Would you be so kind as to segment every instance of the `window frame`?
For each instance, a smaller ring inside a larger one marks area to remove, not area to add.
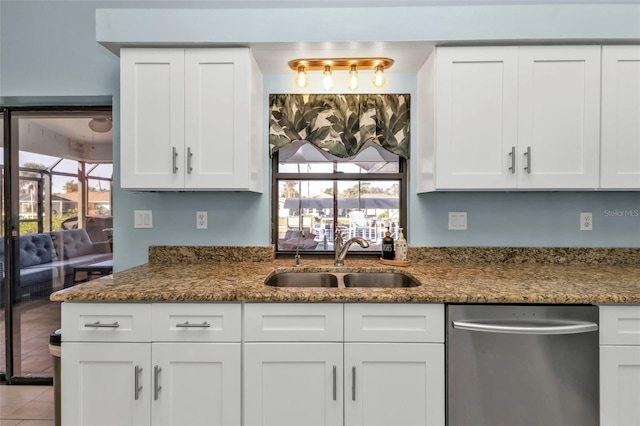
[[[399,184],[400,223],[402,224],[404,236],[408,239],[408,232],[406,228],[408,215],[408,169],[409,161],[398,156],[398,173],[345,173],[341,172],[325,173],[278,173],[279,158],[278,151],[272,156],[270,173],[271,181],[271,243],[274,247],[275,258],[290,258],[297,250],[278,249],[278,213],[279,209],[278,188],[278,182],[287,180],[310,181],[382,181],[397,180]],[[334,252],[329,250],[315,251],[299,250],[299,256],[310,258],[318,258],[333,257]],[[363,258],[379,258],[381,254],[375,251],[354,251],[348,256]],[[334,227],[336,218],[334,214]]]

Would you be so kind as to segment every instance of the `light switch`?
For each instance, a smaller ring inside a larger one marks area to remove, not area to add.
[[[449,217],[448,230],[467,230],[467,212],[449,212]]]
[[[153,228],[152,217],[152,210],[134,210],[134,228]]]

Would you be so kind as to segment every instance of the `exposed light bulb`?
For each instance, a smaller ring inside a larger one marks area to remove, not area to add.
[[[386,79],[384,73],[384,67],[381,65],[377,65],[375,68],[373,80],[373,85],[376,87],[382,87],[385,83]]]
[[[329,91],[332,87],[333,85],[333,81],[331,68],[329,65],[325,65],[323,75],[324,73],[323,81],[323,85],[325,90]]]
[[[296,78],[296,85],[301,88],[303,88],[307,86],[309,82],[309,79],[306,70],[307,69],[303,66],[298,66],[298,72]]]
[[[357,69],[356,65],[351,65],[350,67],[348,83],[348,88],[351,90],[355,90],[358,88],[358,84]]]

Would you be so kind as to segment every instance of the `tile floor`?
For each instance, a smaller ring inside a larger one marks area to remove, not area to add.
[[[54,413],[53,390],[53,386],[44,386],[0,385],[0,425],[5,426],[54,426]]]
[[[20,303],[14,308],[15,339],[16,337],[14,361],[15,374],[23,376],[52,377],[52,358],[48,350],[49,335],[53,329],[58,328],[60,323],[60,304],[44,300],[32,302]],[[54,426],[53,386],[0,385],[0,426]],[[4,309],[0,309],[0,366],[0,370],[4,371],[5,362],[4,331]]]
[[[52,302],[48,300],[40,300],[36,301],[19,303],[14,308],[14,376],[52,377],[52,359],[48,350],[49,336],[52,331],[60,327],[60,302]],[[5,360],[4,335],[5,337],[4,309],[0,309],[0,371],[4,371]]]

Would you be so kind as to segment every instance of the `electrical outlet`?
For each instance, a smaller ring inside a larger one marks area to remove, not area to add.
[[[448,229],[451,230],[467,230],[467,212],[449,212],[449,216]]]
[[[205,211],[198,211],[196,214],[196,229],[207,229],[207,224],[208,226],[207,219],[207,212]]]
[[[580,230],[583,231],[589,231],[593,230],[593,222],[592,213],[590,212],[581,212],[580,215]]]

